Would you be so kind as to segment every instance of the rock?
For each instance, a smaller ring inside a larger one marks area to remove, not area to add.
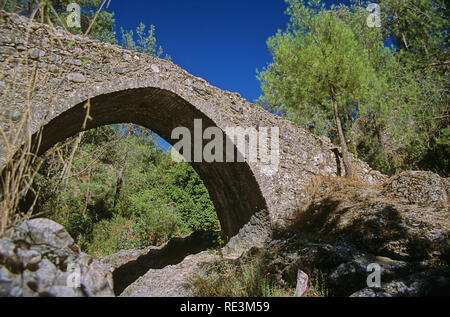
[[[49,69],[50,72],[54,74],[55,74],[59,73],[60,69],[55,65],[51,64],[48,69]]]
[[[12,48],[14,47],[4,46],[0,46],[0,54],[3,55],[10,56],[15,54],[16,53],[16,49]]]
[[[295,297],[302,297],[303,295],[306,291],[308,287],[308,275],[302,271],[300,270],[299,269],[297,276],[297,284],[295,293]]]
[[[19,260],[15,252],[16,247],[11,240],[7,239],[1,239],[0,242],[0,265],[4,266],[10,271],[14,273],[18,272],[22,269],[22,265]]]
[[[151,276],[155,275],[162,279],[163,270],[168,270],[169,274],[176,274],[171,271],[180,272],[186,276],[184,273],[184,267],[188,270],[194,269],[197,260],[200,261],[205,255],[196,255],[209,248],[215,246],[217,237],[217,233],[210,231],[198,231],[184,237],[174,237],[166,243],[158,247],[152,246],[138,250],[124,250],[104,258],[100,261],[105,264],[113,274],[114,284],[114,290],[116,295],[123,294],[124,290],[132,285],[136,284],[141,285],[137,280],[142,280],[142,287],[148,287],[144,284],[151,281],[151,278],[144,278],[146,273],[153,272]],[[168,284],[162,288],[179,288],[174,284],[187,283],[183,279],[177,276],[174,276],[168,279]],[[190,268],[181,264],[188,257],[193,257],[190,261],[194,267]],[[162,294],[163,290],[152,290],[153,294]],[[140,291],[135,287],[132,293]],[[179,269],[179,265],[182,265],[183,269]]]
[[[22,115],[18,110],[15,109],[10,112],[10,119],[14,122],[15,122],[19,121]]]
[[[204,96],[211,95],[212,93],[209,89],[203,86],[197,84],[193,84],[192,87],[196,93],[197,92],[199,95]]]
[[[39,296],[44,297],[80,297],[84,294],[78,289],[76,289],[64,286],[52,286],[52,287],[39,294]]]
[[[156,73],[159,73],[160,71],[158,66],[154,64],[152,64],[151,67],[152,71]]]
[[[450,296],[450,270],[448,267],[444,269],[439,269],[434,271],[417,273],[406,277],[400,280],[396,280],[385,283],[382,284],[380,288],[370,288],[368,287],[352,294],[351,297],[408,297],[431,296]]]
[[[383,194],[393,197],[405,203],[412,204],[426,205],[435,204],[440,204],[444,205],[448,203],[450,194],[449,189],[450,188],[448,179],[443,178],[436,174],[431,172],[421,171],[407,171],[391,178],[384,187]]]
[[[4,239],[0,240],[0,257],[9,258],[16,258],[15,252],[14,252],[16,247],[12,241],[8,239]]]
[[[5,234],[6,237],[10,237],[15,241],[20,241],[25,237],[26,242],[33,245],[43,245],[57,249],[63,249],[75,246],[74,245],[74,241],[62,225],[56,223],[48,219],[42,219],[40,218],[27,221],[21,224],[13,230],[11,230]]]
[[[22,284],[22,280],[20,275],[16,275],[10,272],[6,267],[0,266],[0,297],[3,297],[14,296],[10,294],[14,294],[17,293],[17,288]]]
[[[81,265],[82,264],[86,266],[89,266],[93,261],[92,257],[86,254],[82,253],[80,253],[80,256],[78,261]]]
[[[398,181],[399,177],[394,177],[382,186],[369,186],[363,183],[325,180],[317,189],[308,207],[298,214],[291,226],[284,231],[279,231],[272,238],[272,242],[260,250],[265,253],[265,268],[274,275],[281,274],[282,280],[292,287],[296,287],[298,270],[304,271],[316,284],[318,271],[322,286],[332,296],[427,296],[432,293],[441,296],[449,292],[450,277],[442,267],[447,268],[450,261],[450,246],[446,237],[450,236],[450,226],[447,208],[444,203],[445,196],[448,191],[448,180],[431,173],[412,173],[400,173],[402,182]],[[367,287],[367,279],[372,272],[368,268],[372,263],[380,266],[381,289],[372,289]],[[415,184],[407,191],[406,179],[411,178],[415,179],[409,182]],[[397,179],[397,185],[391,183]],[[407,193],[414,197],[409,199]]]
[[[26,297],[39,296],[54,296],[58,297],[77,296],[114,296],[112,276],[108,267],[93,259],[86,254],[81,253],[71,237],[62,226],[48,219],[33,219],[8,230],[0,241],[0,296],[22,296]],[[70,277],[80,281],[79,287],[68,283]],[[79,269],[71,271],[71,266]]]
[[[218,256],[205,251],[194,255],[187,256],[181,263],[174,265],[169,265],[161,269],[151,269],[145,274],[130,285],[119,295],[122,297],[190,297],[194,296],[192,285],[189,282],[189,278],[194,274],[201,272],[205,267],[214,263],[218,260]]]
[[[121,75],[131,72],[131,69],[128,67],[118,67],[114,69],[114,72]]]
[[[45,55],[45,52],[41,50],[37,49],[33,49],[30,53],[30,55],[29,55],[31,59],[39,59]]]
[[[87,272],[81,276],[81,282],[88,296],[93,297],[110,297],[114,296],[113,287],[113,281],[112,276],[109,271],[106,267],[97,262],[95,262],[88,266]]]
[[[70,73],[67,75],[67,79],[70,81],[77,83],[82,83],[86,82],[86,77],[83,75],[79,73]]]
[[[55,265],[51,262],[45,259],[40,262],[38,270],[33,274],[36,279],[36,283],[39,285],[39,289],[44,289],[52,286],[55,279],[56,279],[57,273],[57,269]]]
[[[72,59],[70,58],[66,60],[65,63],[72,65],[79,66],[81,66],[82,65],[82,61],[78,59]]]
[[[368,186],[364,184],[350,184],[325,181],[319,187],[309,206],[299,213],[292,228],[316,235],[327,241],[333,241],[339,238],[354,243],[358,249],[379,256],[383,256],[396,260],[418,261],[427,257],[434,252],[442,254],[441,258],[449,260],[450,248],[446,239],[450,230],[450,220],[448,216],[448,208],[442,207],[436,197],[443,197],[445,191],[449,191],[446,180],[433,173],[426,173],[428,179],[422,179],[423,182],[435,182],[445,186],[434,191],[441,196],[431,194],[428,190],[429,203],[418,205],[414,202],[405,202],[404,195],[398,196],[396,189],[390,189],[389,183],[382,188]]]
[[[41,260],[42,259],[41,254],[34,250],[23,250],[19,248],[16,252],[20,260],[23,264],[24,268],[30,269],[31,268],[36,266]]]
[[[124,53],[123,56],[124,60],[129,61],[132,59],[131,55],[127,53]]]

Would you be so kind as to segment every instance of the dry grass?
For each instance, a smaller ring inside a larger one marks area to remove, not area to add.
[[[266,266],[268,263],[264,259],[267,253],[263,251],[245,257],[240,260],[228,261],[222,258],[212,266],[208,272],[201,275],[197,274],[191,277],[189,281],[194,288],[194,295],[200,297],[295,297],[296,285],[287,282],[282,279],[281,275],[275,276],[272,268]],[[316,268],[309,275],[308,287],[302,297],[329,297],[329,292],[326,285],[326,277],[324,273]],[[276,249],[271,252],[277,253]],[[271,275],[268,271],[272,271]]]
[[[34,191],[34,203],[26,210],[19,210],[19,203],[32,188],[33,181],[42,165],[49,156],[58,152],[62,145],[57,145],[41,156],[37,156],[41,144],[42,128],[47,119],[50,107],[55,101],[58,89],[51,86],[48,82],[53,78],[65,78],[67,74],[75,70],[74,66],[62,68],[56,75],[49,71],[50,64],[45,68],[38,68],[38,62],[30,58],[30,49],[22,53],[16,52],[0,62],[0,79],[6,83],[0,94],[0,111],[8,115],[10,121],[4,125],[0,125],[0,148],[6,149],[6,153],[2,154],[6,161],[0,162],[0,237],[10,227],[38,215],[33,215],[33,208],[39,194]],[[47,96],[52,96],[45,112],[36,123],[37,114],[34,108],[34,99],[39,90],[44,91]],[[34,32],[43,32],[49,40],[48,51],[54,51],[58,48],[64,49],[64,44],[50,31],[43,27]],[[30,36],[31,22],[42,9],[43,2],[41,2],[32,13],[27,28],[24,46],[28,47]],[[41,14],[41,21],[52,25],[49,17]],[[15,121],[11,114],[15,111],[20,111],[20,119]],[[20,110],[10,108],[14,106],[21,105]],[[35,132],[36,126],[41,128]],[[0,16],[5,14],[0,11]],[[78,44],[74,43],[74,48]]]
[[[267,275],[262,264],[262,258],[256,258],[248,263],[233,264],[223,259],[216,263],[211,270],[205,276],[195,275],[188,280],[194,288],[195,296],[202,297],[293,297],[295,290],[278,284],[274,279]]]
[[[308,183],[303,187],[302,194],[303,197],[294,213],[286,219],[290,222],[296,222],[301,215],[307,210],[308,210],[313,203],[319,202],[327,198],[332,198],[344,202],[359,201],[360,197],[354,189],[382,190],[383,184],[370,184],[363,181],[356,177],[351,179],[339,176],[319,175],[315,175],[310,178]]]

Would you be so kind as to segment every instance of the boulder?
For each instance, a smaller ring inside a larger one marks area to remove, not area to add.
[[[65,229],[60,225],[48,219],[32,219],[8,230],[0,241],[0,297],[79,297],[114,296],[112,276],[107,267],[94,260],[88,255],[81,252]]]

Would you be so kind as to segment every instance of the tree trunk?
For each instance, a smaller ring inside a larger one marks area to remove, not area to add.
[[[126,164],[127,158],[127,152],[125,152],[122,158],[121,162],[121,166],[122,166],[119,172],[116,183],[116,190],[114,198],[113,206],[116,207],[120,192],[124,183],[123,175],[124,173],[124,169]]]
[[[122,187],[124,184],[124,177],[123,179],[124,174],[124,170],[126,165],[128,154],[128,150],[126,149],[123,156],[122,155],[121,164],[121,168],[118,175],[116,182],[116,189],[114,197],[113,206],[114,207],[116,207]],[[134,131],[134,127],[133,124],[129,124],[125,138],[128,138],[133,131]]]
[[[85,205],[83,210],[82,213],[83,217],[86,213],[88,208],[88,204],[90,199],[90,190],[91,174],[92,170],[90,169],[89,168],[88,174],[88,178],[86,194],[85,199]]]
[[[63,181],[66,176],[70,176],[72,161],[73,163],[74,156],[78,148],[82,138],[84,134],[84,132],[80,132],[77,136],[73,147],[69,157],[64,167],[63,168],[60,178],[61,181]]]
[[[353,169],[351,160],[350,160],[347,146],[345,138],[342,127],[341,121],[339,116],[338,105],[334,91],[333,87],[331,96],[333,104],[334,112],[334,117],[337,128],[339,138],[341,146],[341,148],[343,159],[344,167],[346,175],[344,176],[347,178],[352,178],[353,176]]]

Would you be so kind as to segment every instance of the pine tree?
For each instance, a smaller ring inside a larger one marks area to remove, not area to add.
[[[301,1],[292,0],[290,8],[291,21],[287,32],[278,31],[277,35],[268,40],[268,46],[275,60],[267,69],[260,73],[258,78],[261,82],[264,95],[270,103],[280,105],[296,117],[301,117],[307,112],[306,119],[316,118],[319,123],[323,125],[328,123],[320,119],[332,117],[334,121],[334,132],[340,143],[346,177],[353,177],[352,163],[350,158],[341,118],[349,116],[357,103],[362,103],[376,82],[376,74],[371,65],[367,50],[358,42],[352,30],[332,12],[319,7],[319,1],[315,2],[317,9],[308,7]]]

